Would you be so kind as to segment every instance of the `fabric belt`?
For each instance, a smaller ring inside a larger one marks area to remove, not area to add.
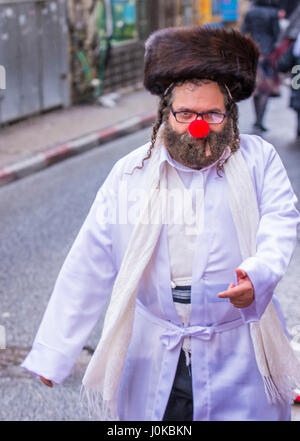
[[[136,301],[137,306],[136,311],[146,319],[159,326],[164,329],[164,331],[160,338],[166,349],[171,350],[177,347],[185,337],[194,337],[206,341],[210,340],[215,333],[219,333],[227,331],[245,324],[242,318],[216,325],[206,326],[197,326],[197,325],[186,327],[181,327],[169,321],[160,318],[153,314],[138,300]]]
[[[175,303],[190,304],[191,302],[191,286],[177,286],[174,288],[172,288],[172,294],[173,300]]]

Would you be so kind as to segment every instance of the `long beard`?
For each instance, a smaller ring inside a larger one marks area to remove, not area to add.
[[[216,133],[211,130],[209,134],[204,138],[194,138],[189,133],[179,134],[173,130],[168,121],[166,121],[162,130],[162,138],[167,149],[171,157],[178,162],[192,169],[200,169],[215,163],[222,155],[227,146],[231,145],[234,139],[234,133],[232,125],[232,120],[228,119],[221,132]]]

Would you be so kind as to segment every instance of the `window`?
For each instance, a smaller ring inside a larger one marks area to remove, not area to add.
[[[136,23],[136,0],[111,0],[112,7],[113,23],[113,41],[121,41],[129,39],[137,39],[138,35]]]
[[[102,0],[99,5],[99,11],[97,25],[99,36],[102,37],[107,34],[107,29],[112,29],[112,43],[122,42],[123,41],[133,39],[137,39],[138,37],[136,6],[137,0],[110,0],[110,2],[106,2]],[[107,3],[110,5],[110,11],[107,11]],[[112,20],[112,22],[108,24],[108,20]]]

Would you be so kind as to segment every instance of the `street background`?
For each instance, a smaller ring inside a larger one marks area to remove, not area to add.
[[[114,75],[121,80],[111,83],[112,75],[106,70],[94,78],[91,61],[90,70],[80,68],[70,56],[71,88],[68,94],[64,85],[60,103],[49,109],[37,108],[35,112],[23,105],[31,95],[22,94],[23,102],[4,105],[10,91],[10,80],[7,74],[7,89],[1,91],[0,110],[0,211],[1,219],[0,242],[0,324],[6,328],[6,349],[0,351],[0,421],[55,421],[59,420],[68,421],[88,420],[86,407],[79,404],[81,379],[101,333],[104,312],[88,340],[70,376],[63,384],[50,389],[19,366],[30,349],[61,266],[86,216],[98,189],[117,160],[149,140],[152,123],[156,115],[157,99],[142,89],[140,76],[136,76],[137,60],[128,60],[127,79],[125,83],[122,72]],[[300,141],[296,139],[296,114],[289,107],[290,88],[287,75],[280,88],[280,97],[271,98],[267,110],[265,122],[268,131],[262,134],[253,130],[254,115],[252,98],[239,104],[241,133],[253,133],[263,137],[275,146],[286,168],[296,194],[300,197]],[[296,250],[287,272],[276,290],[291,335],[300,335],[299,275],[300,257],[300,233]],[[187,6],[180,16],[179,2],[164,1],[165,9],[157,2],[158,17],[151,15],[151,26],[144,21],[143,33],[155,27],[164,27],[171,18],[170,7],[175,21],[169,25],[190,21],[197,2],[181,2]],[[132,22],[132,6],[127,11],[127,34],[139,31]],[[44,2],[50,12],[58,12],[64,1]],[[300,406],[294,405],[293,420],[300,420]],[[224,25],[239,26],[240,15],[229,21]],[[238,6],[241,15],[247,8],[250,2],[241,2]],[[206,9],[206,21],[218,20],[219,14],[210,15]],[[0,23],[4,24],[1,6],[8,3],[0,0]],[[68,6],[83,5],[88,2],[71,1]],[[89,82],[98,78],[93,87],[85,79],[90,71]],[[10,13],[5,8],[5,17],[11,18]],[[136,2],[127,1],[130,7]],[[0,54],[0,64],[5,65]],[[28,78],[29,84],[36,79]],[[120,49],[116,43],[114,50]]]

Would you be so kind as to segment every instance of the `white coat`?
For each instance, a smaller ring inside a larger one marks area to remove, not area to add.
[[[193,420],[290,420],[290,405],[269,405],[266,397],[263,384],[256,362],[249,330],[249,322],[259,320],[286,270],[294,251],[299,214],[295,207],[297,201],[284,167],[273,146],[255,135],[241,135],[241,151],[247,163],[257,196],[260,218],[257,234],[257,253],[242,262],[236,231],[229,206],[226,176],[217,176],[215,164],[197,172],[174,163],[168,155],[166,149],[162,147],[160,168],[165,160],[177,168],[188,188],[204,188],[204,225],[197,238],[192,278],[191,316],[192,370],[194,409]],[[62,267],[32,348],[22,365],[32,373],[60,383],[69,375],[76,359],[101,313],[110,293],[128,243],[133,227],[124,214],[124,200],[132,198],[132,190],[145,189],[147,160],[143,169],[131,172],[136,165],[140,165],[148,149],[149,143],[133,151],[116,163],[98,193],[87,217]],[[124,367],[119,398],[119,413],[121,420],[162,420],[175,374],[184,332],[172,299],[166,226],[164,225],[152,258],[140,282],[138,294],[133,333]],[[255,300],[248,308],[237,309],[226,299],[217,298],[217,294],[226,289],[231,282],[236,283],[235,268],[240,268],[248,274],[254,287]],[[142,201],[137,197],[129,202],[129,218],[133,218]],[[275,305],[282,319],[280,308],[275,299]],[[109,221],[103,222],[108,213],[112,216]]]

